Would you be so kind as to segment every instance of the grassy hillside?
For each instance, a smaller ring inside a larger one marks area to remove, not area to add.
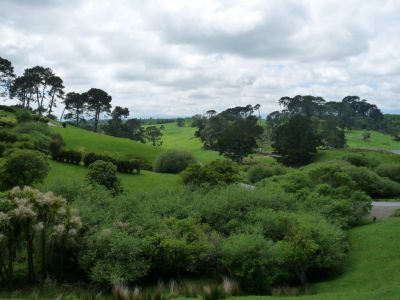
[[[66,144],[67,148],[83,151],[100,153],[113,155],[117,154],[129,158],[143,158],[147,163],[151,163],[154,159],[162,150],[158,147],[154,147],[149,144],[144,144],[124,138],[118,138],[85,130],[72,126],[68,126],[65,128],[55,127],[51,127],[52,131],[61,134]]]
[[[206,162],[221,158],[216,151],[206,150],[202,149],[202,142],[198,138],[194,137],[195,128],[189,126],[187,123],[185,127],[178,127],[176,122],[172,123],[164,124],[163,137],[163,143],[162,148],[169,149],[176,149],[185,150],[190,152],[198,159],[203,162]]]
[[[180,179],[178,175],[164,174],[146,171],[142,171],[141,175],[123,174],[119,173],[118,175],[120,178],[124,192],[129,194],[134,193],[151,191],[160,188],[171,188],[180,186]],[[50,170],[49,174],[45,180],[39,187],[43,190],[52,190],[51,187],[59,185],[59,183],[63,183],[65,185],[84,182],[87,172],[87,168],[80,166],[62,163],[51,160],[49,160],[50,166]]]
[[[294,298],[292,297],[258,297],[254,296],[244,297],[236,297],[235,300],[256,300],[260,299],[267,300],[271,299],[290,300],[294,299],[309,300],[374,300],[399,299],[400,289],[398,282],[400,282],[400,258],[397,251],[400,247],[400,241],[398,238],[398,229],[400,226],[400,219],[396,218],[392,218],[381,222],[359,227],[351,230],[350,235],[352,246],[347,269],[344,274],[333,280],[317,284],[311,287],[312,295],[308,295]]]
[[[371,137],[369,141],[363,141],[363,132],[365,131],[359,130],[354,130],[346,132],[346,137],[348,146],[352,148],[367,148],[380,149],[395,150],[400,149],[400,142],[395,142],[390,135],[385,134],[375,131],[371,131]]]

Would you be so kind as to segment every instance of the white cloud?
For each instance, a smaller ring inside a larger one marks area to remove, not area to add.
[[[132,1],[128,0],[107,1],[103,0],[1,0],[0,5],[0,56],[10,59],[20,74],[26,68],[39,64],[50,67],[64,79],[67,91],[83,91],[93,87],[101,88],[112,94],[114,105],[128,106],[136,116],[190,115],[203,112],[211,108],[221,110],[230,106],[261,103],[264,113],[277,109],[277,101],[282,95],[315,94],[330,100],[339,100],[345,96],[356,94],[373,102],[385,109],[400,109],[400,58],[398,54],[400,29],[400,2],[395,0],[348,1],[320,0],[295,1],[291,0],[167,0]]]

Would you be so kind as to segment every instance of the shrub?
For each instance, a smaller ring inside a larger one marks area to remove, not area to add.
[[[368,158],[362,155],[351,154],[351,155],[344,156],[342,159],[346,161],[355,166],[360,167],[366,167],[370,168],[374,167],[379,163],[374,159]]]
[[[148,241],[129,234],[126,231],[114,229],[105,229],[93,234],[89,235],[85,238],[83,248],[79,258],[80,264],[87,272],[92,280],[96,282],[110,284],[118,282],[134,282],[146,275],[150,267],[150,262],[146,257],[146,250],[148,247]]]
[[[15,122],[13,120],[5,119],[0,119],[0,127],[3,128],[11,128],[15,126]]]
[[[243,287],[250,292],[268,292],[273,283],[280,272],[278,265],[280,259],[279,254],[273,242],[265,239],[261,234],[238,234],[230,236],[222,245],[221,252],[222,265],[228,270],[228,272],[238,278],[241,282]]]
[[[276,166],[268,166],[255,165],[257,166],[252,166],[248,171],[248,178],[249,182],[254,183],[255,183],[265,178],[270,177],[276,175],[280,175],[284,173],[284,168],[278,165]]]
[[[9,154],[6,158],[2,174],[3,184],[3,188],[7,189],[16,186],[26,186],[30,185],[34,183],[38,183],[42,182],[47,175],[49,170],[49,166],[44,156],[40,153],[36,151],[29,150],[23,149],[24,150],[18,149]]]
[[[14,113],[18,110],[16,108],[12,106],[0,105],[0,110],[6,111],[7,112]]]
[[[117,168],[114,164],[100,160],[93,162],[89,167],[87,175],[90,182],[96,184],[102,185],[113,192],[113,194],[118,194],[122,192],[122,187],[121,189],[120,181],[117,175]]]
[[[67,123],[66,122],[62,122],[62,127],[65,128],[67,127]]]
[[[57,158],[62,149],[65,145],[64,141],[61,135],[59,134],[53,134],[52,137],[52,141],[49,146],[49,151],[53,158],[54,159],[58,160]]]
[[[376,173],[382,177],[385,177],[397,182],[400,182],[400,164],[380,164],[375,170]]]
[[[154,162],[153,167],[153,171],[160,173],[170,173],[175,174],[180,172],[187,168],[189,165],[194,164],[196,160],[193,155],[188,152],[184,151],[171,150],[163,153],[158,156]]]
[[[93,152],[88,152],[84,157],[83,162],[86,167],[87,167],[94,162],[98,160],[100,160],[113,163],[117,167],[117,171],[123,173],[132,173],[134,169],[138,173],[136,174],[140,174],[140,172],[143,167],[143,163],[141,160],[137,159],[128,159],[124,160],[124,159],[113,158],[109,156],[105,155],[100,155]]]
[[[18,140],[18,136],[15,134],[4,130],[0,130],[0,142],[13,143],[14,143]]]
[[[221,184],[230,184],[235,182],[238,178],[239,171],[234,163],[230,161],[226,160],[217,160],[203,166],[197,165],[190,166],[181,174],[184,184],[192,188],[204,185],[209,185],[211,186]]]
[[[2,157],[4,152],[5,152],[6,148],[6,145],[5,144],[0,142],[0,157]]]
[[[15,115],[16,117],[17,122],[20,123],[29,122],[33,120],[33,118],[32,113],[25,109],[21,109],[17,111]]]

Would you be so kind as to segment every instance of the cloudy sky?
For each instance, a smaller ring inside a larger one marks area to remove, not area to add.
[[[0,0],[0,56],[12,61],[19,75],[25,68],[40,65],[50,67],[65,80],[66,91],[82,92],[94,87],[103,89],[113,96],[113,104],[129,107],[133,116],[186,116],[212,109],[219,111],[232,106],[260,103],[265,114],[276,109],[279,97],[310,94],[321,96],[328,100],[339,100],[348,95],[357,95],[377,104],[386,111],[400,111],[400,0],[378,0],[309,0],[295,1],[287,0],[76,0]]]

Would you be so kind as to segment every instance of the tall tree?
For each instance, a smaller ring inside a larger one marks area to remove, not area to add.
[[[127,108],[123,108],[117,105],[111,113],[112,119],[108,121],[106,126],[103,127],[103,130],[108,134],[113,136],[122,137],[129,137],[129,133],[126,127],[123,123],[123,119],[127,118],[129,115],[129,109]]]
[[[160,146],[162,145],[162,141],[161,139],[163,135],[163,134],[160,129],[156,126],[148,126],[145,131],[146,135],[146,138],[151,142],[153,146]]]
[[[20,103],[21,106],[28,109],[31,109],[31,103],[33,100],[33,96],[35,93],[35,88],[33,83],[27,75],[22,75],[24,76],[18,76],[14,81],[10,89],[10,97],[13,98],[17,98]]]
[[[53,107],[56,107],[56,104],[58,99],[62,99],[64,95],[64,90],[63,80],[58,76],[53,76],[48,79],[48,83],[50,87],[50,90],[48,91],[48,95],[50,98],[48,108],[48,116],[50,116],[53,110]]]
[[[11,62],[8,60],[4,58],[0,57],[0,97],[4,97],[8,95],[14,79],[15,78],[14,69]]]
[[[81,118],[85,111],[86,105],[85,99],[83,95],[78,93],[73,92],[69,92],[66,96],[64,100],[65,108],[68,112],[65,116],[65,119],[70,119],[74,120],[76,126],[80,126],[79,125]]]
[[[87,107],[88,111],[92,113],[94,118],[94,122],[93,131],[97,132],[98,126],[98,122],[101,114],[104,113],[109,113],[111,108],[111,103],[112,97],[109,95],[104,91],[100,89],[95,88],[91,88],[90,90],[83,94],[84,99],[85,97],[85,102],[87,103]]]
[[[289,119],[286,123],[278,126],[274,131],[272,146],[276,152],[282,156],[283,162],[290,165],[302,165],[308,163],[317,151],[317,147],[322,143],[316,129],[315,125],[309,117],[301,115],[295,115]]]

